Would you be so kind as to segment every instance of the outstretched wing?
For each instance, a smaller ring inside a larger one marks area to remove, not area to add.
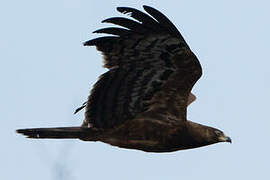
[[[96,46],[98,50],[102,52],[104,59],[104,66],[110,70],[102,75],[94,86],[89,97],[86,105],[85,120],[83,126],[93,126],[99,128],[110,128],[132,119],[141,114],[147,112],[166,116],[181,120],[185,120],[187,103],[189,94],[194,84],[198,80],[202,73],[200,64],[196,57],[191,51],[180,33],[167,17],[155,9],[148,6],[143,6],[147,14],[132,8],[124,7],[116,8],[119,12],[130,15],[136,21],[125,18],[117,17],[107,19],[101,22],[109,23],[121,26],[123,28],[113,27],[106,28],[95,31],[95,33],[106,33],[114,36],[101,37],[85,42],[84,46]]]

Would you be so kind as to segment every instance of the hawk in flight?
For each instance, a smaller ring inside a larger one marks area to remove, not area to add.
[[[75,138],[86,141],[99,141],[123,148],[136,149],[148,152],[170,152],[185,149],[195,148],[220,142],[231,142],[230,138],[226,136],[223,132],[217,129],[189,121],[186,117],[187,111],[187,106],[197,98],[191,92],[192,88],[202,74],[201,66],[197,58],[188,45],[178,30],[167,17],[157,10],[148,6],[143,6],[146,13],[140,11],[133,8],[125,7],[118,7],[117,10],[122,13],[127,14],[134,19],[115,17],[107,19],[101,22],[114,24],[121,27],[112,27],[100,29],[93,33],[103,33],[111,35],[90,40],[84,43],[85,46],[96,46],[97,50],[102,52],[104,60],[104,66],[109,70],[101,76],[94,86],[87,101],[79,108],[74,112],[76,113],[85,107],[85,118],[81,126],[77,127],[18,129],[17,132],[27,136],[29,138],[47,138],[58,139]]]

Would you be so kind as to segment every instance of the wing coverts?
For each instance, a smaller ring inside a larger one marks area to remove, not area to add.
[[[129,15],[137,21],[120,17],[115,17],[107,19],[101,22],[122,26],[124,28],[112,27],[96,30],[95,33],[104,33],[114,35],[110,36],[101,37],[85,42],[84,46],[96,46],[98,50],[102,52],[104,57],[104,66],[110,70],[103,74],[95,85],[87,101],[85,114],[86,118],[83,125],[87,126],[90,125],[99,128],[110,128],[120,124],[127,120],[134,118],[138,114],[147,111],[151,105],[151,101],[155,94],[162,91],[164,85],[168,80],[172,74],[176,72],[177,68],[175,64],[172,60],[176,55],[182,55],[189,47],[175,26],[170,22],[168,18],[155,9],[144,5],[144,8],[151,16],[132,8],[122,7],[116,8],[120,12]]]

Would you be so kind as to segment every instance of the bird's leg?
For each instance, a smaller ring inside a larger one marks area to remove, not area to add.
[[[187,106],[191,104],[192,102],[196,100],[196,96],[190,92],[188,99]]]

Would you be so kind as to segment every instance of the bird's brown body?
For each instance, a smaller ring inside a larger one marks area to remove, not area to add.
[[[97,139],[101,141],[115,146],[124,148],[133,149],[137,149],[142,150],[148,152],[169,152],[186,149],[195,148],[215,143],[217,139],[212,139],[207,136],[204,137],[200,136],[198,137],[197,135],[205,134],[210,128],[205,126],[202,130],[202,126],[189,121],[187,121],[184,123],[176,123],[178,122],[168,124],[163,122],[157,123],[156,118],[155,120],[147,119],[138,119],[137,122],[128,122],[122,126],[118,127],[117,129],[102,133],[102,136]],[[205,131],[203,133],[200,131]],[[87,138],[84,140],[88,140]],[[156,130],[159,129],[159,131]]]
[[[104,66],[110,70],[103,74],[97,82],[92,90],[87,102],[75,112],[77,112],[86,106],[85,119],[81,127],[49,128],[21,129],[16,131],[32,138],[77,138],[86,141],[101,141],[119,147],[133,149],[137,149],[149,152],[168,152],[199,147],[220,142],[231,142],[230,138],[225,136],[223,132],[217,129],[191,122],[186,119],[187,106],[196,98],[191,92],[192,88],[202,74],[201,66],[197,58],[188,46],[183,37],[167,17],[155,9],[145,5],[144,8],[151,16],[132,8],[122,7],[116,9],[123,14],[127,13],[138,21],[134,21],[124,18],[110,18],[103,21],[104,22],[119,25],[125,28],[106,28],[95,31],[97,33],[105,33],[115,35],[113,36],[101,37],[85,42],[85,46],[96,46],[98,50],[102,51],[104,58]]]

